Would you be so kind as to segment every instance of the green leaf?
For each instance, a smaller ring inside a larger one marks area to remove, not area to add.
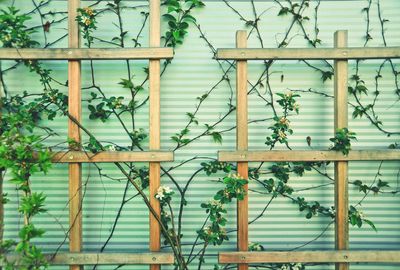
[[[173,15],[169,14],[164,14],[161,16],[169,21],[171,21],[176,22],[177,20]]]
[[[187,14],[183,16],[182,19],[182,20],[187,21],[194,23],[196,23],[196,18],[190,15],[191,14]]]
[[[376,227],[372,221],[366,219],[362,220],[367,223],[367,224],[371,226],[371,227],[375,232],[379,232],[378,231]]]
[[[289,8],[285,7],[281,8],[281,9],[278,14],[278,16],[282,16],[287,15],[288,11],[289,13]]]
[[[356,86],[356,91],[360,94],[362,93],[367,94],[368,90],[364,85],[360,84]]]
[[[321,77],[323,81],[324,82],[328,80],[328,79],[331,80],[334,73],[331,71],[322,71],[322,75]]]
[[[213,132],[210,134],[212,137],[214,142],[219,143],[221,144],[222,142],[222,137],[221,133],[217,132]]]
[[[134,86],[132,81],[130,80],[121,78],[121,80],[118,84],[122,85],[124,89],[125,88],[132,89]]]

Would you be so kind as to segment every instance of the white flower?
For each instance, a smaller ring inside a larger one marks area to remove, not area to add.
[[[251,251],[262,251],[263,249],[263,248],[259,243],[255,243],[251,242],[249,244],[249,248],[247,248]]]
[[[278,135],[280,139],[285,139],[287,137],[285,133],[281,130],[279,130]]]
[[[86,13],[90,16],[92,16],[94,14],[92,9],[90,7],[86,7],[83,9],[85,13]]]
[[[157,194],[155,196],[158,200],[162,201],[165,197],[167,195],[172,195],[173,193],[172,189],[170,187],[166,186],[160,186],[157,190]]]
[[[157,192],[157,194],[155,196],[157,199],[161,201],[162,199],[163,201],[164,195],[162,192]]]
[[[215,200],[210,200],[210,202],[209,202],[211,206],[213,206],[219,208],[223,208],[223,205],[219,202],[221,201]]]
[[[164,193],[168,194],[172,192],[171,188],[167,186],[164,186]]]
[[[302,264],[300,263],[296,263],[292,268],[292,270],[301,270],[302,268]]]
[[[285,93],[285,97],[287,98],[291,98],[293,94],[292,91],[289,91]]]
[[[90,19],[89,18],[85,16],[81,16],[80,20],[82,24],[85,24],[86,21]]]
[[[279,121],[282,125],[284,125],[288,127],[290,122],[287,118],[283,117],[281,117]]]
[[[112,151],[112,152],[116,151],[116,149],[115,145],[110,145],[107,147],[108,151]]]
[[[285,264],[281,266],[281,270],[290,270],[289,266]]]

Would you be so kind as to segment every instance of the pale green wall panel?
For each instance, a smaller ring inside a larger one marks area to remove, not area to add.
[[[161,82],[161,137],[163,150],[172,150],[175,146],[170,138],[184,127],[188,120],[185,112],[193,112],[197,103],[196,98],[208,91],[221,79],[222,73],[210,50],[201,38],[197,29],[191,26],[184,44],[176,49],[173,61],[163,76]],[[298,206],[283,198],[279,198],[271,204],[264,216],[250,226],[250,241],[262,243],[267,250],[286,250],[295,248],[318,237],[330,222],[329,218],[315,217],[310,220],[304,219],[305,213],[299,213]],[[92,166],[84,165],[83,177],[85,195],[83,208],[84,230],[84,250],[94,252],[99,250],[106,240],[121,202],[125,183],[98,177],[97,170]],[[381,194],[376,196],[369,196],[362,204],[362,209],[378,228],[378,233],[367,227],[350,229],[350,249],[400,249],[400,198],[398,194]],[[35,222],[46,230],[46,237],[40,240],[45,251],[53,251],[64,239],[64,230],[68,230],[68,182],[66,165],[55,165],[52,171],[45,177],[38,175],[32,180],[34,189],[46,192],[49,212]],[[298,100],[300,104],[300,116],[290,116],[294,134],[289,137],[293,149],[307,149],[306,137],[311,136],[313,149],[329,148],[333,130],[333,100],[303,92]],[[318,18],[322,47],[332,47],[334,31],[348,29],[350,46],[362,46],[365,33],[365,16],[360,10],[367,5],[367,1],[321,1]],[[106,249],[107,252],[141,252],[147,250],[148,236],[148,214],[140,199],[136,198],[126,204],[112,239]],[[246,29],[243,22],[221,1],[206,1],[206,8],[193,12],[204,33],[215,48],[231,48],[235,46],[235,30]],[[288,89],[316,89],[329,95],[333,95],[333,81],[320,82],[320,74],[310,69],[303,63],[295,61],[280,61],[272,67],[271,85],[275,92],[284,92]],[[188,204],[184,214],[183,231],[185,244],[192,243],[206,215],[199,205],[211,199],[218,185],[213,181],[224,175],[209,177],[200,172],[190,187],[187,196]],[[376,108],[388,130],[400,131],[399,101],[395,99],[391,71],[387,66],[382,73],[383,77],[380,82],[381,92]],[[227,104],[231,90],[224,81],[216,87],[197,115],[200,125],[191,127],[190,138],[202,133],[205,125],[217,120],[228,110]],[[217,150],[233,150],[235,146],[235,130],[223,134],[223,144],[213,143],[211,137],[205,137],[174,153],[176,162],[162,164],[167,168],[194,156],[217,158]],[[288,18],[276,16],[280,9],[271,1],[256,1],[255,5],[260,12],[266,10],[259,23],[266,47],[275,47],[290,22]],[[98,61],[95,65],[95,75],[99,85],[110,95],[130,97],[117,83],[126,76],[125,61]],[[290,184],[296,189],[305,189],[327,183],[331,184],[315,190],[296,191],[295,196],[304,196],[310,201],[316,200],[327,206],[333,205],[333,184],[313,171],[302,177],[292,178]],[[387,148],[390,143],[399,142],[400,136],[387,137],[374,129],[368,121],[364,119],[349,119],[350,130],[357,132],[358,141],[354,144],[354,148]],[[102,140],[111,140],[126,145],[129,141],[116,121],[106,123],[88,120],[88,108],[83,106],[83,123]],[[380,0],[384,17],[390,20],[386,31],[387,43],[391,46],[400,46],[400,0]],[[27,72],[23,66],[14,71],[8,73],[5,78],[11,92],[16,93],[23,90],[41,90],[35,75]],[[11,200],[6,209],[6,237],[15,237],[22,222],[15,212],[17,192],[11,184],[5,183]],[[351,162],[350,167],[350,181],[359,179],[369,183],[373,181],[380,162]],[[268,149],[264,143],[270,122],[249,124],[249,149]],[[271,117],[271,110],[255,95],[249,95],[249,120]],[[381,171],[383,180],[389,182],[392,190],[399,189],[399,162],[384,162]],[[119,33],[112,22],[117,18],[109,14],[98,18],[99,27],[95,35],[108,40]],[[218,251],[236,249],[235,232],[229,234],[231,240],[218,248],[211,247],[207,254],[204,270],[212,269]],[[332,224],[324,234],[304,249],[334,249],[334,230]],[[130,32],[129,37],[139,29],[142,18],[137,14],[146,7],[123,12],[124,24]],[[370,88],[374,87],[374,77],[381,61],[370,60],[361,63],[360,72]],[[271,197],[250,192],[250,220],[258,216]],[[200,161],[188,163],[172,172],[179,184],[184,185],[192,173],[200,167]],[[371,15],[371,34],[374,39],[370,41],[369,46],[382,46],[379,23],[374,0]],[[65,61],[46,62],[46,66],[50,67],[59,81],[67,81],[67,66]],[[61,137],[51,139],[51,143],[57,143],[66,139],[67,118],[48,123]],[[398,270],[400,265],[374,264],[353,264],[351,270]],[[251,1],[232,1],[232,5],[248,18],[252,17]],[[249,61],[249,80],[254,82],[263,70],[262,62]],[[130,66],[135,74],[134,81],[139,83],[144,77],[142,70],[147,61],[131,62]],[[136,125],[148,131],[147,104],[137,115]],[[49,32],[50,41],[66,33],[66,23],[64,22]],[[235,117],[233,113],[215,129],[219,131],[231,128],[235,123]],[[82,86],[90,85],[90,66],[85,61],[82,65],[83,78]],[[227,231],[235,228],[235,208],[232,204],[229,208]],[[350,202],[355,205],[363,196],[355,187],[350,186]],[[288,47],[303,47],[308,46],[302,36],[296,35]],[[47,10],[66,10],[66,1],[55,0]],[[31,1],[16,1],[16,5],[23,10],[32,10]],[[111,165],[104,165],[104,170],[112,177],[122,177]],[[258,39],[251,37],[248,47],[259,47]],[[235,73],[232,69],[228,74],[234,90],[235,84]],[[146,26],[142,40],[142,46],[147,46],[148,31]],[[311,266],[306,269],[334,269],[334,266]],[[148,266],[126,266],[121,269],[148,269]],[[350,60],[349,75],[354,74],[355,62]],[[165,175],[162,180],[166,185],[173,185]],[[126,1],[139,6],[146,3],[141,1]],[[88,99],[90,91],[84,90],[82,99]],[[65,38],[56,46],[63,47],[67,46]],[[312,61],[317,67],[324,68],[320,61]],[[68,239],[61,249],[65,252],[68,248]],[[147,90],[138,96],[140,100],[146,97]],[[313,19],[313,7],[306,15]],[[333,177],[332,165],[326,171]],[[13,65],[12,61],[6,61],[2,66]],[[313,25],[311,20],[306,26],[311,30]],[[8,1],[1,1],[0,5],[4,7]],[[257,188],[257,183],[251,183],[251,188]],[[38,23],[38,16],[34,14],[33,19]],[[114,269],[111,267],[100,267],[97,269]],[[394,60],[398,69],[400,60]],[[50,267],[56,269],[68,269],[65,267]],[[365,100],[374,98],[371,93]],[[82,1],[86,6],[92,1]],[[96,42],[95,47],[105,47]],[[130,189],[129,197],[135,193]],[[293,32],[301,34],[298,28]],[[227,63],[221,63],[227,69]],[[66,93],[66,88],[59,88]]]

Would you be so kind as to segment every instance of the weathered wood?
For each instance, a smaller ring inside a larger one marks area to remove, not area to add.
[[[216,59],[235,60],[267,60],[271,59],[278,60],[295,60],[306,59],[311,60],[328,59],[375,59],[396,58],[400,58],[400,47],[392,47],[362,48],[355,47],[351,48],[278,48],[258,49],[254,48],[244,49],[217,49]]]
[[[4,169],[0,168],[0,244],[3,240],[4,228],[4,204],[2,203],[3,195],[3,170]],[[0,84],[0,100],[3,96],[3,92],[4,90],[2,84]],[[2,112],[2,102],[0,102],[0,118],[1,120]],[[0,270],[2,269],[0,266]],[[1,121],[0,123],[1,125]]]
[[[337,161],[335,164],[334,174],[335,184],[335,209],[336,213],[335,224],[335,248],[338,250],[347,250],[349,246],[348,198],[348,161]],[[348,127],[348,64],[348,60],[335,60],[334,63],[334,130]],[[347,31],[336,31],[334,37],[334,48],[347,47]],[[345,270],[349,269],[349,263],[338,263],[334,266],[336,270]]]
[[[82,247],[82,193],[81,188],[82,170],[81,163],[69,163],[69,224],[70,228],[69,235],[69,248],[70,252],[80,252]],[[81,64],[79,60],[72,60],[68,62],[68,109],[70,116],[74,117],[79,123],[81,120]],[[68,0],[68,48],[80,48],[80,43],[79,26],[75,19],[78,15],[77,10],[80,6],[80,0]],[[68,137],[79,143],[81,142],[81,136],[79,126],[69,119],[68,124]],[[69,270],[78,270],[83,268],[78,265],[71,265]]]
[[[171,59],[173,56],[173,52],[172,48],[56,48],[34,49],[27,48],[23,49],[5,48],[0,50],[0,59],[7,60],[103,60],[134,59],[138,60],[155,59]]]
[[[172,264],[174,261],[174,257],[172,253],[104,253],[59,253],[55,256],[52,254],[45,254],[45,256],[48,261],[50,265],[115,265],[124,264],[128,265],[157,264]],[[12,260],[16,260],[18,258],[15,256],[7,256],[8,259]]]
[[[254,162],[271,161],[272,162],[286,161],[356,161],[391,160],[400,160],[400,150],[351,150],[349,154],[346,156],[337,151],[317,150],[273,150],[269,151],[218,151],[218,161],[235,162],[243,161]]]
[[[0,244],[3,240],[4,228],[4,204],[2,203],[3,195],[3,170],[4,169],[0,168]],[[3,90],[3,86],[0,82],[0,99],[3,98],[3,94],[4,88]],[[0,102],[0,118],[1,120],[2,112],[2,102]],[[2,270],[1,266],[0,269],[1,270]],[[1,63],[0,65],[1,67]],[[1,125],[1,121],[0,123]]]
[[[241,61],[237,61],[236,72],[236,121],[237,125],[236,134],[236,142],[237,150],[247,150],[248,144],[248,110],[247,87],[247,61]],[[248,196],[246,195],[241,201],[237,201],[237,246],[239,251],[248,251]],[[247,31],[237,31],[236,36],[236,48],[243,48],[247,47]],[[237,165],[237,171],[240,176],[248,180],[248,162],[239,162]],[[238,270],[248,270],[248,265],[246,264],[238,264]],[[248,184],[244,188],[247,194],[248,190]]]
[[[150,127],[149,134],[150,138],[149,145],[150,150],[160,150],[160,60],[149,60],[149,123]],[[149,0],[150,10],[150,17],[149,21],[150,25],[149,34],[149,43],[150,47],[159,47],[160,45],[161,30],[160,21],[160,0]],[[150,203],[159,217],[160,217],[160,205],[158,201],[155,197],[157,190],[161,185],[160,178],[160,162],[150,162],[149,167],[149,185]],[[160,227],[154,215],[150,214],[150,241],[149,245],[150,251],[159,251],[161,246],[160,235]],[[150,265],[150,270],[159,270],[161,266],[152,264],[154,265]]]
[[[383,251],[379,250],[357,251],[349,251],[313,251],[291,252],[225,252],[219,253],[219,263],[223,264],[238,263],[338,263],[336,262],[345,263],[369,262],[392,263],[400,263],[400,251]]]
[[[68,152],[63,152],[55,153],[52,158],[52,161],[56,163],[102,163],[125,162],[150,162],[152,161],[163,162],[174,161],[174,153],[172,152],[155,151],[143,152],[100,152],[95,154],[78,151],[70,151]]]
[[[3,171],[0,167],[0,241],[1,243],[3,239],[4,227],[4,205],[2,202],[3,196],[3,179],[2,174],[3,176]],[[1,270],[1,267],[0,269]]]

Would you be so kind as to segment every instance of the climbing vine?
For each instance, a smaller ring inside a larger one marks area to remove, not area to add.
[[[66,88],[69,82],[62,82],[53,71],[40,61],[18,61],[7,67],[0,65],[0,80],[4,96],[1,100],[0,157],[1,179],[7,179],[16,187],[19,199],[1,193],[1,201],[4,205],[10,200],[18,204],[18,212],[24,221],[19,231],[18,239],[1,239],[0,258],[7,269],[46,269],[48,265],[39,246],[34,243],[35,238],[42,237],[45,231],[33,224],[46,210],[45,201],[46,195],[31,188],[31,175],[47,172],[50,168],[52,154],[59,150],[77,150],[95,153],[102,151],[144,151],[149,133],[137,123],[147,104],[148,68],[143,68],[139,75],[132,67],[131,61],[125,60],[124,71],[113,85],[126,91],[126,96],[115,96],[102,85],[94,61],[89,62],[90,81],[81,88],[88,95],[83,101],[88,113],[87,119],[96,123],[117,123],[130,143],[125,144],[101,139],[85,125],[68,114]],[[231,203],[246,197],[244,186],[250,182],[249,192],[267,197],[264,209],[248,222],[253,224],[267,215],[269,207],[278,200],[286,200],[296,206],[300,214],[307,220],[319,218],[328,220],[327,227],[317,236],[295,249],[306,246],[322,237],[333,223],[336,215],[334,207],[302,196],[294,180],[309,174],[318,174],[328,183],[321,186],[333,185],[329,162],[288,162],[251,164],[248,180],[239,176],[235,163],[219,162],[214,157],[195,156],[161,168],[165,185],[159,187],[156,197],[161,205],[161,216],[158,220],[163,236],[163,249],[175,253],[175,269],[207,269],[209,247],[223,245],[234,237],[235,230],[229,229],[233,223],[230,218]],[[163,46],[174,48],[176,55],[188,39],[189,32],[200,36],[199,41],[210,49],[210,63],[219,67],[220,79],[193,99],[194,109],[185,113],[186,121],[170,137],[173,150],[189,149],[193,143],[208,138],[218,146],[236,126],[225,127],[235,110],[231,77],[235,68],[235,62],[214,59],[216,48],[196,16],[205,5],[201,0],[167,0],[162,3]],[[308,95],[330,99],[334,96],[317,89],[278,89],[272,82],[276,72],[276,60],[262,62],[262,68],[255,80],[249,81],[249,94],[261,101],[268,112],[268,117],[250,120],[249,124],[261,123],[266,127],[263,135],[266,151],[280,147],[293,148],[291,137],[296,134],[295,123],[305,108],[301,101]],[[115,0],[111,1],[96,1],[89,6],[78,9],[77,21],[86,47],[109,46],[117,48],[140,47],[146,42],[143,32],[148,23],[147,5],[136,5],[128,1]],[[12,5],[0,11],[0,47],[13,48],[52,47],[64,40],[65,34],[50,42],[48,35],[66,19],[65,11],[46,11],[52,0],[32,1],[33,10],[22,12]],[[399,131],[387,128],[384,120],[379,117],[379,106],[383,73],[385,67],[391,70],[394,88],[393,95],[397,101],[400,96],[397,65],[390,59],[384,59],[377,67],[373,88],[367,82],[372,78],[364,78],[361,71],[362,61],[357,61],[348,88],[353,118],[363,118],[381,134],[398,140]],[[316,48],[324,44],[317,24],[321,1],[274,1],[271,5],[276,15],[287,23],[285,32],[276,36],[276,48],[288,47],[297,34],[304,38],[308,46]],[[123,177],[115,178],[98,164],[94,165],[100,179],[125,181],[121,201],[108,234],[98,251],[103,253],[114,236],[123,211],[131,200],[141,197],[148,209],[153,210],[146,195],[149,180],[147,167],[132,163],[115,163],[115,168]],[[349,224],[360,228],[366,223],[374,232],[380,229],[362,210],[362,202],[371,194],[398,193],[398,189],[382,180],[382,161],[372,182],[358,179],[349,183],[363,195],[362,200],[349,206]],[[192,184],[201,177],[207,177],[215,187],[215,193],[202,197],[203,201],[198,207],[204,212],[204,220],[191,235],[186,235],[184,216],[187,211]],[[250,13],[243,12],[229,1],[223,0],[223,5],[238,18],[259,47],[267,47],[261,23],[268,11],[260,9],[254,1],[249,1]],[[374,38],[380,38],[387,47],[385,28],[391,23],[384,18],[379,0],[375,3],[370,0],[362,11],[366,22],[364,47]],[[13,90],[6,81],[6,75],[23,66],[36,77],[41,85],[41,92]],[[54,131],[42,125],[61,117],[68,118],[80,127],[88,140],[79,143],[69,138],[60,139]],[[338,130],[327,142],[331,142],[330,150],[348,155],[356,138],[356,133],[344,128]],[[218,117],[204,121],[201,115],[218,88],[229,89],[226,107],[220,109]],[[333,77],[333,66],[327,61],[316,63],[303,60],[302,64],[318,74],[322,85],[328,83]],[[287,270],[304,270],[308,264],[289,263],[254,265],[255,269],[265,268]],[[138,12],[142,23],[135,32],[123,21],[127,12]],[[100,23],[105,15],[113,21],[117,34],[111,37],[100,35],[104,26]],[[381,37],[372,36],[370,23],[372,7],[377,11]],[[196,169],[181,180],[178,172],[180,167],[193,163]],[[162,76],[168,76],[168,70],[175,60],[168,60],[163,63]],[[249,244],[249,250],[256,251],[265,250],[264,243]],[[314,147],[313,140],[309,134],[304,141],[307,147]],[[215,265],[213,269],[233,269],[232,265],[223,266]],[[34,25],[33,16],[40,16],[40,25]],[[389,148],[399,148],[399,141],[393,141]],[[67,233],[56,252],[66,243]],[[281,71],[280,82],[285,81],[285,74]],[[56,138],[60,141],[55,146],[50,142]],[[12,253],[16,253],[18,257],[8,257]],[[306,190],[321,188],[317,185]],[[36,37],[43,34],[43,41]]]

